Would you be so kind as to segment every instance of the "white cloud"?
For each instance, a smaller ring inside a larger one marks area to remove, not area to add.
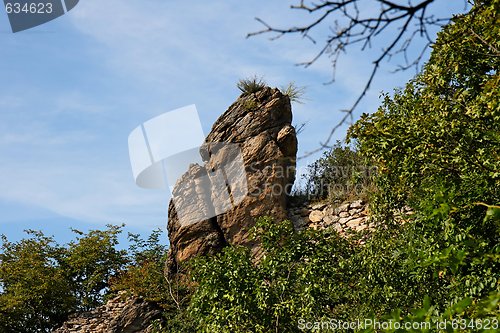
[[[165,192],[155,191],[144,191],[134,187],[128,168],[116,169],[102,167],[95,169],[96,165],[91,163],[76,165],[69,163],[60,164],[56,161],[50,159],[46,161],[14,162],[0,166],[0,183],[3,190],[0,194],[0,200],[26,203],[49,210],[58,215],[91,223],[120,223],[124,222],[134,226],[140,226],[163,225],[166,220],[166,210],[167,196]]]

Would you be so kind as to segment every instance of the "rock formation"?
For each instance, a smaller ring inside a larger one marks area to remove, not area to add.
[[[278,221],[287,218],[287,196],[295,178],[295,162],[297,150],[297,140],[295,130],[291,124],[292,118],[290,100],[277,89],[267,87],[251,94],[242,94],[215,123],[200,150],[204,165],[192,164],[187,171],[177,182],[174,188],[168,211],[168,231],[170,242],[170,251],[166,269],[170,273],[175,272],[178,264],[197,255],[217,252],[227,244],[248,246],[256,253],[258,249],[250,238],[249,229],[254,226],[256,218],[265,215],[273,216]]]
[[[152,331],[152,322],[161,316],[161,312],[159,308],[152,303],[143,300],[135,297],[124,298],[123,294],[108,301],[106,304],[99,307],[94,310],[69,319],[59,328],[53,331],[55,333],[147,333]]]

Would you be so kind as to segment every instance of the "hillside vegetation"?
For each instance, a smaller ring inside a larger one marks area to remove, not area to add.
[[[105,296],[124,290],[160,303],[164,310],[164,320],[157,322],[156,332],[274,332],[327,331],[335,324],[371,321],[392,322],[393,326],[378,328],[372,325],[349,327],[346,331],[430,332],[445,331],[491,331],[500,324],[500,57],[500,0],[478,2],[468,14],[457,17],[440,32],[430,59],[421,72],[402,89],[386,96],[376,112],[364,115],[349,130],[348,139],[354,148],[349,153],[355,154],[353,171],[360,165],[372,167],[378,171],[369,181],[371,210],[382,226],[367,238],[365,245],[359,245],[355,236],[347,239],[330,230],[294,232],[292,222],[275,223],[271,217],[261,217],[253,233],[263,246],[264,255],[258,263],[253,263],[249,250],[242,247],[227,247],[217,255],[198,258],[188,263],[179,275],[171,280],[162,279],[166,249],[158,244],[158,233],[154,233],[148,242],[133,237],[135,246],[126,253],[115,250],[117,228],[83,235],[67,247],[55,246],[53,240],[37,232],[29,239],[14,244],[3,238],[0,259],[0,331],[32,332],[47,331],[61,323],[69,313],[90,308],[102,302]],[[328,153],[322,161],[322,170],[326,170],[346,155],[345,150],[339,148]],[[397,223],[393,213],[408,204],[415,213],[406,217],[406,223]],[[430,327],[402,326],[421,322],[433,323]],[[94,257],[87,257],[80,249],[91,250]],[[330,179],[318,172],[315,179]],[[102,263],[103,271],[92,263]]]

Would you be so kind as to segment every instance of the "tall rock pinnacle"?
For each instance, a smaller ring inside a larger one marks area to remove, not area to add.
[[[287,197],[295,179],[297,144],[295,129],[291,124],[292,118],[290,100],[277,89],[266,87],[252,94],[242,94],[215,123],[199,151],[205,165],[192,164],[184,175],[180,177],[174,188],[168,211],[168,231],[170,242],[170,248],[167,270],[169,274],[176,272],[178,264],[195,256],[218,252],[227,244],[249,246],[254,253],[258,252],[258,244],[251,240],[249,231],[254,225],[258,217],[268,215],[279,221],[287,217]]]

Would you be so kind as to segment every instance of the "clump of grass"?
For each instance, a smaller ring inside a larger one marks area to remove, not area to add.
[[[239,80],[237,84],[238,89],[244,94],[248,95],[259,91],[266,87],[266,83],[265,82],[261,77],[253,76],[254,77]]]
[[[251,111],[256,110],[258,108],[258,104],[251,96],[251,99],[247,99],[243,102],[243,106],[245,110]]]
[[[301,87],[297,86],[294,82],[290,82],[286,87],[282,87],[281,89],[283,94],[289,97],[289,98],[291,102],[295,102],[301,104],[303,104],[303,97],[305,93],[305,87]]]

